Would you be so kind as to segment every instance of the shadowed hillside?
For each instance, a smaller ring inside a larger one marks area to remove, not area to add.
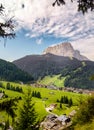
[[[14,64],[0,59],[0,80],[13,81],[20,81],[27,82],[33,80],[32,76],[18,68],[16,68],[18,67],[14,65]]]
[[[94,73],[94,62],[90,61],[80,61],[74,58],[72,58],[60,56],[55,55],[48,53],[49,54],[39,55],[30,55],[17,60],[13,62],[18,67],[23,70],[27,72],[33,76],[35,80],[40,79],[48,75],[50,76],[59,74],[61,75],[60,78],[62,81],[62,77],[65,77],[64,84],[65,87],[69,87],[82,88],[86,89],[87,88],[89,89],[94,88],[94,81],[91,81],[90,78]]]
[[[63,68],[65,68],[67,66],[75,67],[77,68],[82,65],[82,62],[77,60],[78,59],[72,58],[72,59],[68,57],[58,56],[48,53],[49,54],[41,55],[30,55],[17,60],[13,62],[16,65],[21,69],[29,73],[30,74],[32,74],[35,79],[37,79],[41,77],[41,78],[47,75],[60,74],[62,72]]]

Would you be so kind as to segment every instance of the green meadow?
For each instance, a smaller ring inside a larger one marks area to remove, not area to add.
[[[47,112],[45,108],[45,107],[49,107],[52,103],[57,104],[57,106],[52,112],[58,115],[64,114],[68,114],[67,115],[73,110],[77,109],[77,107],[79,100],[83,99],[84,97],[84,100],[87,96],[86,95],[76,94],[78,93],[66,92],[58,90],[53,90],[45,88],[36,88],[32,86],[28,85],[23,85],[15,83],[10,82],[10,84],[14,85],[15,87],[17,86],[22,87],[23,93],[18,92],[10,90],[8,90],[5,88],[0,88],[0,90],[3,90],[4,91],[7,96],[8,94],[8,98],[18,97],[22,97],[25,92],[26,92],[28,88],[31,88],[31,94],[33,91],[40,92],[41,96],[41,99],[33,97],[32,96],[32,100],[35,104],[35,109],[37,116],[37,120],[41,122],[48,113]],[[73,101],[73,106],[69,107],[65,104],[62,104],[62,110],[60,107],[60,103],[57,102],[57,98],[58,99],[60,100],[61,96],[66,96],[70,99],[71,97]],[[0,112],[0,122],[4,121],[7,117],[7,116],[6,112]],[[18,109],[16,110],[16,114],[19,115],[19,112],[18,111],[20,106],[21,108],[22,100],[19,100],[18,105]],[[3,82],[3,83],[6,87],[7,82]],[[0,99],[0,103],[2,100],[6,100],[4,99]],[[11,123],[11,119],[10,117],[10,121]]]
[[[59,87],[64,87],[64,81],[66,77],[61,77],[60,79],[60,75],[55,75],[51,76],[46,76],[42,79],[38,81],[38,83],[46,85],[53,85]]]

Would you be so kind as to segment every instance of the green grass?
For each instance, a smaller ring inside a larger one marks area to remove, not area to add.
[[[41,93],[41,95],[42,99],[34,98],[33,96],[32,101],[35,102],[35,110],[38,116],[37,115],[37,120],[42,121],[47,114],[48,114],[45,109],[45,106],[47,106],[47,107],[51,105],[52,103],[56,103],[57,105],[57,107],[52,111],[56,114],[60,115],[61,114],[65,114],[63,113],[69,114],[72,110],[76,109],[76,105],[77,105],[79,99],[82,99],[86,97],[86,95],[76,94],[78,93],[67,92],[56,90],[52,90],[45,88],[36,88],[32,86],[32,87],[28,85],[22,85],[23,91],[24,92],[26,92],[29,86],[31,88],[31,92],[36,91]],[[66,104],[65,106],[64,104],[62,109],[59,108],[59,103],[56,102],[58,98],[59,100],[61,97],[62,96],[67,96],[68,98],[72,98],[74,106],[73,106],[70,108],[66,107]],[[18,92],[13,91],[4,89],[2,88],[0,88],[0,90],[4,90],[5,92],[8,96],[10,98],[16,97],[23,96],[23,94]],[[5,120],[7,117],[7,116],[4,112],[0,112],[0,122]],[[19,109],[19,105],[21,108],[22,101],[19,101],[18,106]],[[19,84],[13,83],[11,84],[14,84],[16,86]],[[17,109],[17,115],[19,115],[19,113]],[[43,100],[46,98],[48,98],[47,100]],[[4,84],[6,83],[5,81]]]
[[[52,111],[54,112],[52,113],[57,113],[55,114],[60,115],[64,114],[69,115],[70,111],[71,113],[72,111],[77,109],[77,106],[73,106],[69,108],[68,108],[66,104],[62,104],[62,108],[61,110],[58,103],[58,107]]]
[[[38,83],[46,85],[54,85],[58,87],[64,87],[64,81],[66,77],[61,77],[60,79],[60,75],[55,75],[51,76],[46,76],[41,80],[38,81]]]
[[[76,125],[74,129],[75,130],[94,130],[94,118],[92,121],[83,125]]]
[[[39,91],[41,93],[42,99],[47,98],[49,99],[44,102],[48,104],[56,102],[56,100],[61,98],[61,96],[68,96],[68,98],[73,98],[73,103],[76,104],[77,104],[78,100],[82,95],[83,98],[83,95],[75,93],[70,92],[66,92],[57,90],[52,90],[45,88],[37,88],[31,87],[31,91],[37,91],[38,92]],[[24,93],[26,90],[26,86],[24,89]]]
[[[38,121],[42,121],[44,117],[48,114],[45,109],[45,105],[43,101],[39,100],[36,100],[35,103],[35,110],[37,114],[38,112],[38,118],[37,119]]]

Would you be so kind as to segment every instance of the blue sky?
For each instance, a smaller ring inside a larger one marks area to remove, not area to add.
[[[15,22],[15,29],[16,35],[15,39],[7,40],[6,47],[4,47],[4,40],[0,38],[0,58],[5,60],[12,61],[16,59],[18,59],[26,55],[37,54],[41,54],[45,48],[46,49],[49,46],[60,43],[65,42],[71,42],[74,48],[80,50],[81,54],[82,54],[88,57],[89,59],[94,60],[94,12],[90,12],[84,16],[81,12],[77,12],[77,4],[76,2],[72,3],[71,2],[67,4],[64,6],[56,7],[58,6],[52,7],[52,4],[54,0],[46,1],[48,0],[40,0],[42,1],[36,0],[7,0],[0,0],[0,3],[4,5],[5,9],[5,13],[1,18],[0,16],[0,21],[8,19],[12,17]]]
[[[62,41],[67,42],[68,39],[62,38],[57,38],[53,36],[42,36],[42,39],[41,37],[31,38],[25,36],[26,32],[24,30],[20,30],[22,31],[16,33],[16,37],[13,39],[7,39],[5,46],[4,45],[4,39],[1,39],[0,46],[0,58],[10,61],[12,61],[16,59],[20,58],[27,55],[36,54],[42,54],[43,51],[48,47],[55,44],[62,43]]]

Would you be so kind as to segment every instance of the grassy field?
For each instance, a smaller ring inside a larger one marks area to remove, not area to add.
[[[60,75],[55,75],[51,76],[46,76],[41,80],[38,81],[38,83],[46,85],[54,85],[58,87],[64,87],[64,81],[66,77],[61,77],[60,79]]]
[[[58,105],[57,106],[53,111],[53,113],[60,115],[61,114],[69,114],[72,110],[77,109],[78,100],[82,99],[86,97],[86,95],[76,94],[78,93],[66,92],[58,90],[53,90],[45,88],[36,88],[32,86],[26,85],[22,85],[14,83],[9,83],[12,84],[15,86],[15,87],[19,85],[21,88],[22,86],[23,92],[26,92],[29,86],[31,88],[31,92],[36,91],[36,92],[40,92],[41,94],[42,99],[41,97],[41,99],[33,97],[32,100],[35,104],[35,110],[38,116],[37,115],[37,120],[42,121],[44,117],[48,114],[45,109],[45,105],[47,107],[54,103]],[[57,101],[58,98],[60,101],[61,96],[67,96],[68,98],[72,98],[73,102],[73,106],[69,108],[64,104],[62,105],[62,109],[60,109],[60,103],[55,102]],[[5,91],[5,94],[9,95],[8,96],[8,98],[19,97],[19,96],[23,96],[23,93],[16,92],[14,91],[8,90],[1,88],[0,89],[1,90]],[[0,112],[0,122],[4,121],[7,117],[6,113],[4,112]],[[18,107],[20,106],[21,108],[21,102],[23,101],[19,101],[18,106]],[[18,110],[17,112],[16,110],[18,116],[19,113]],[[5,85],[8,82],[4,82]],[[1,101],[4,99],[0,99]]]
[[[91,122],[81,125],[77,125],[75,126],[75,130],[94,130],[94,118]]]

